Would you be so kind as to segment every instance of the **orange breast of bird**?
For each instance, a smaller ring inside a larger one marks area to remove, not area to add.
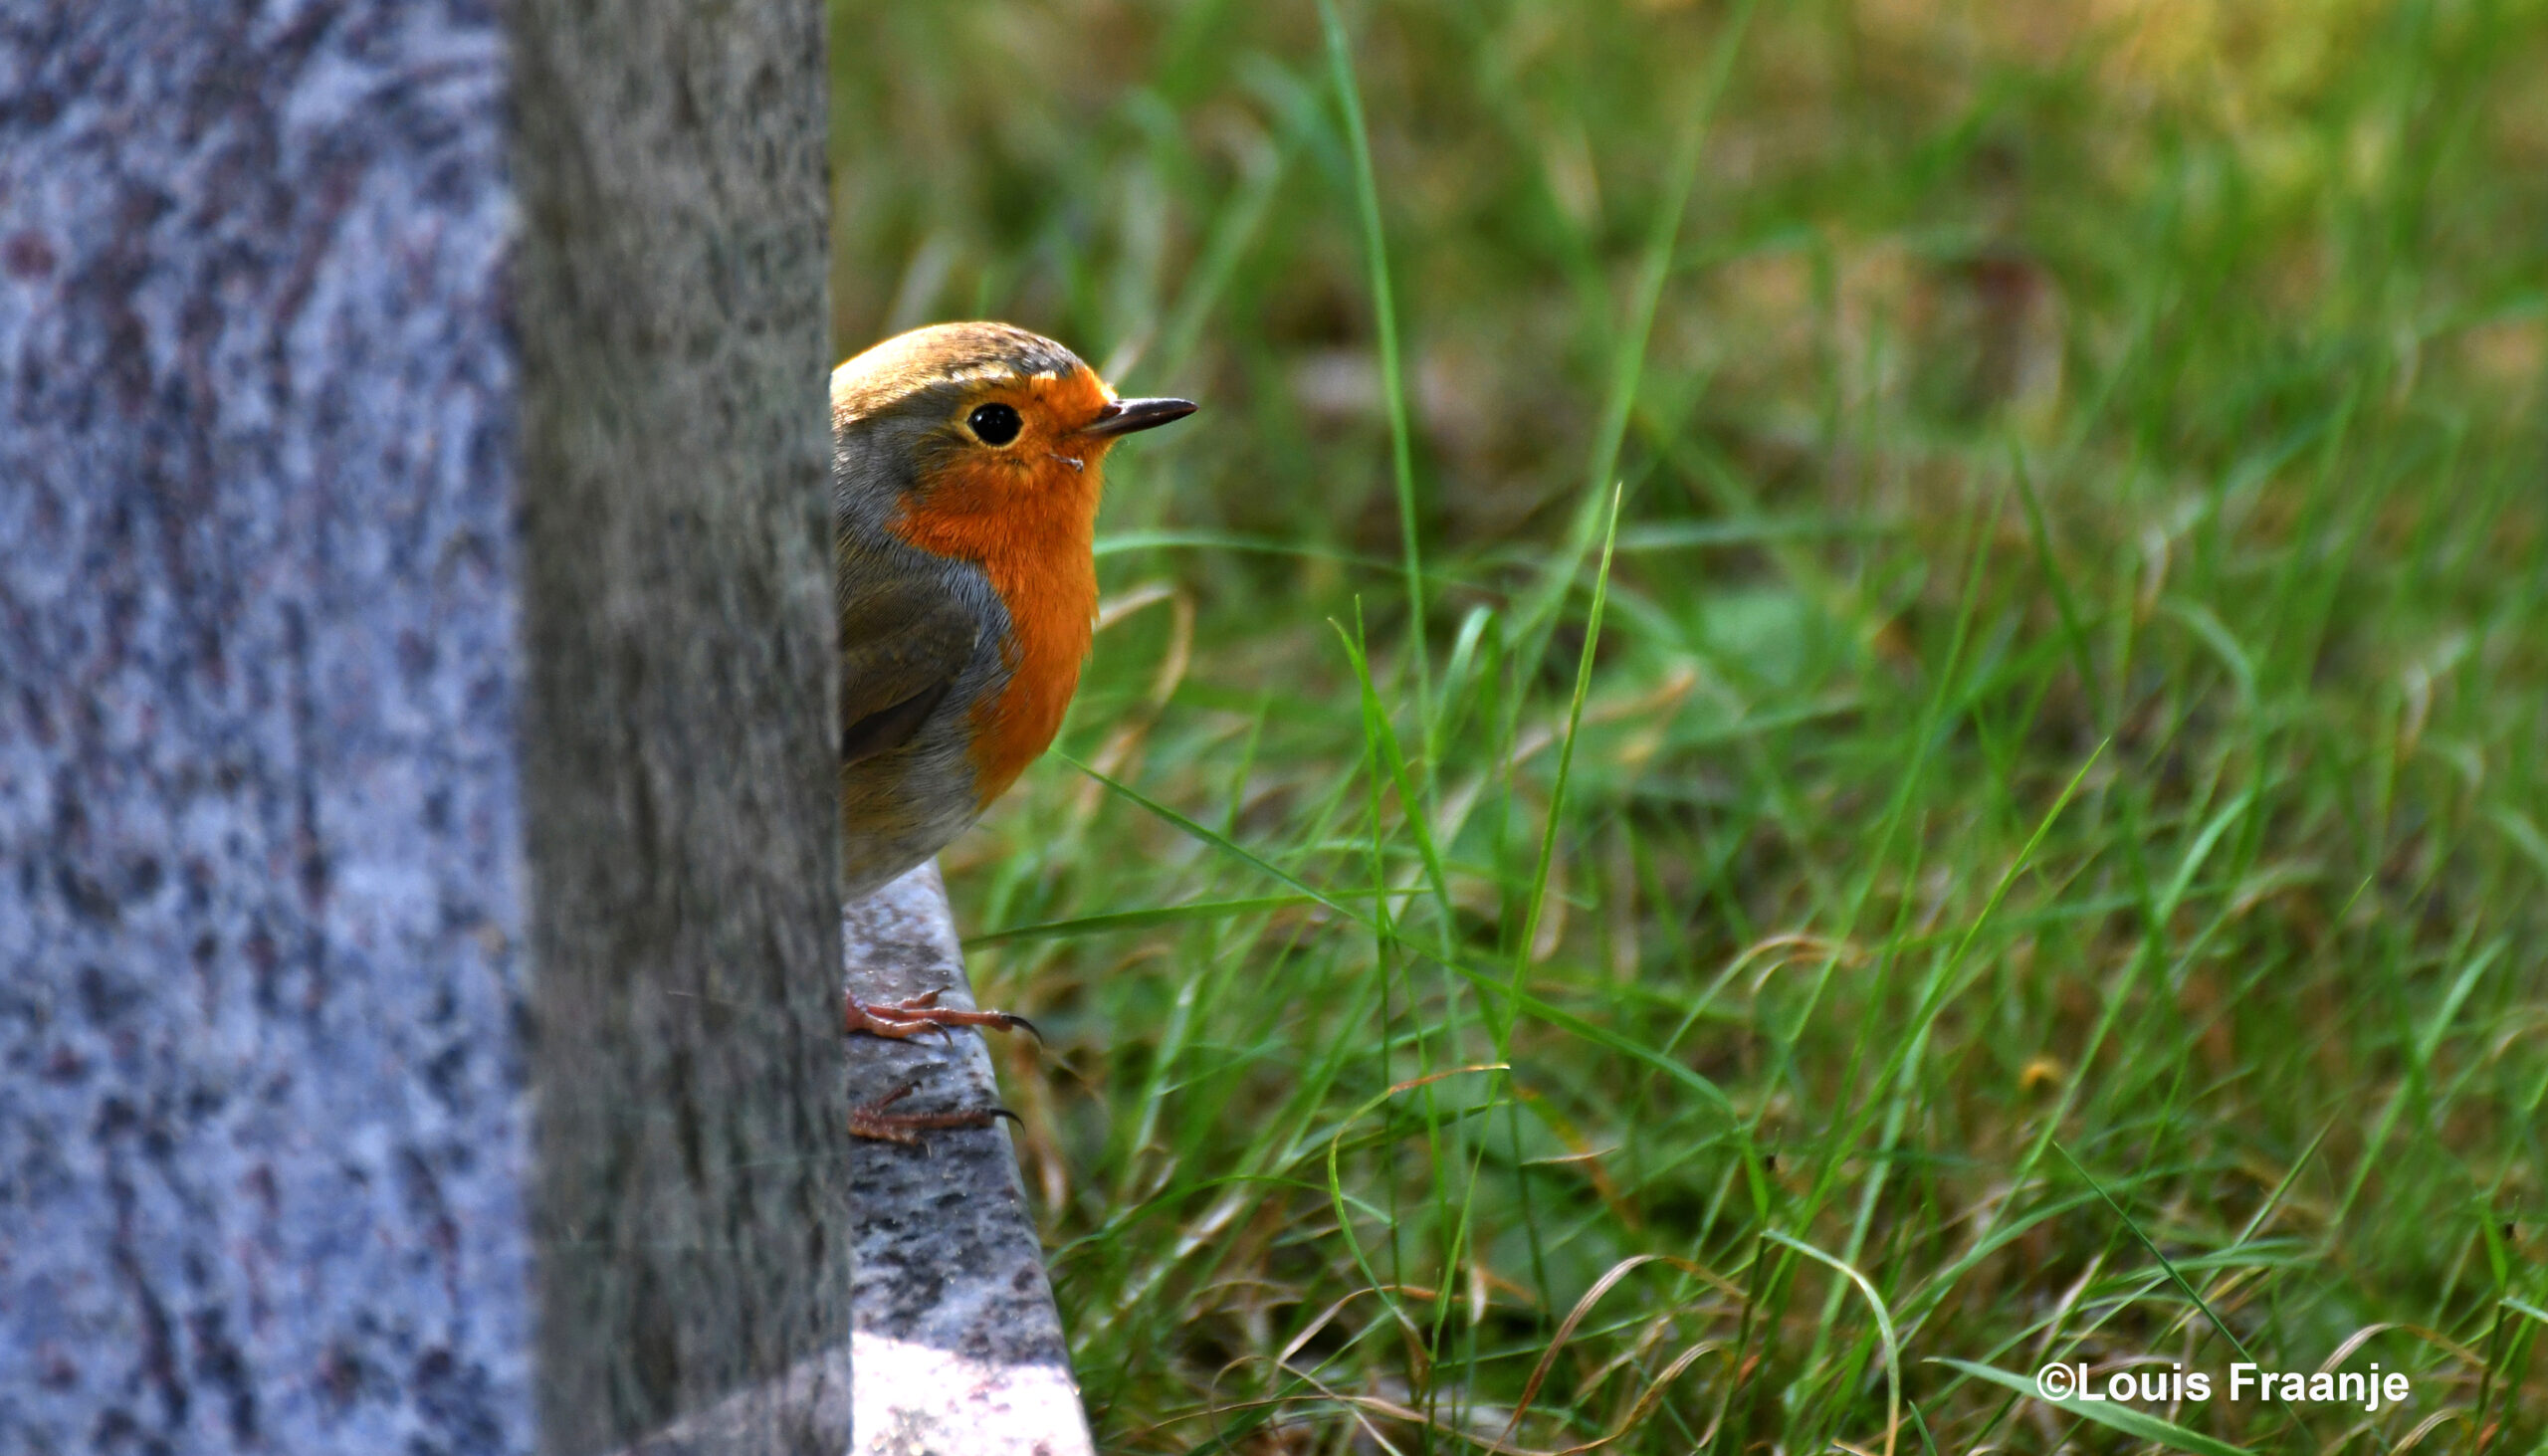
[[[1104,440],[1058,441],[1044,437],[1043,422],[1092,420],[1110,398],[1093,375],[1083,370],[1076,377],[1024,381],[1035,407],[1024,412],[1037,423],[1034,438],[1020,440],[1020,454],[953,465],[890,528],[909,545],[980,565],[1008,611],[1010,636],[999,645],[1009,673],[1005,688],[972,704],[970,753],[978,805],[988,806],[1050,745],[1066,711],[1091,645],[1098,595],[1092,551]]]

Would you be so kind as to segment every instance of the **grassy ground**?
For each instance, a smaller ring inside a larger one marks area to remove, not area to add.
[[[843,350],[930,318],[1000,315],[1070,339],[1128,390],[1190,394],[1206,412],[1119,452],[1102,531],[1109,622],[1058,751],[948,861],[985,996],[1035,1016],[1054,1044],[1001,1051],[1099,1441],[1110,1451],[1602,1450],[2539,1450],[2548,1416],[2548,7],[2537,0],[1679,2],[981,3],[836,6],[837,330]],[[2053,1359],[2209,1371],[2211,1401],[2141,1401],[2132,1434],[1995,1384]],[[2234,1362],[2408,1371],[2412,1401],[2376,1412],[2228,1399]]]

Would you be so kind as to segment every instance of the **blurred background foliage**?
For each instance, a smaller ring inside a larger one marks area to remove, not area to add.
[[[1029,778],[948,861],[982,990],[1055,1037],[1000,1053],[1101,1445],[1113,1450],[1361,1450],[2123,1449],[2119,1437],[1937,1361],[2165,1360],[2413,1369],[2416,1403],[2370,1416],[2254,1405],[2153,1405],[2172,1447],[2531,1449],[2543,1430],[2548,882],[2548,5],[2539,0],[1838,0],[1757,6],[1705,0],[1007,0],[834,3],[835,334],[841,351],[937,318],[999,316],[1066,339],[1127,392],[1187,394],[1204,412],[1116,454],[1101,528],[1105,626],[1061,749]]]

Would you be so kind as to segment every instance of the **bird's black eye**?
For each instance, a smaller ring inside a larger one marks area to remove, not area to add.
[[[1008,404],[994,402],[977,406],[967,417],[967,426],[982,443],[994,447],[1005,446],[1016,439],[1022,428],[1022,421],[1018,412]]]

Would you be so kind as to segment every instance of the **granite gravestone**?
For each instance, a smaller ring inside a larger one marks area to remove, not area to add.
[[[823,35],[818,0],[666,5],[630,0],[33,0],[0,10],[0,1449],[13,1453],[588,1453],[774,1388],[724,1449],[840,1452],[843,1401],[784,1375],[837,1369],[847,1336],[828,610]]]
[[[997,1127],[930,1133],[919,1149],[873,1141],[854,1144],[850,1161],[854,1224],[856,1456],[1090,1456],[1094,1449],[1009,1133]],[[945,1005],[970,1009],[973,997],[938,867],[928,863],[841,912],[850,990],[864,1000],[892,1002],[929,994]],[[997,1102],[992,1066],[981,1036],[855,1042],[848,1072],[851,1099],[917,1111],[984,1108]]]

